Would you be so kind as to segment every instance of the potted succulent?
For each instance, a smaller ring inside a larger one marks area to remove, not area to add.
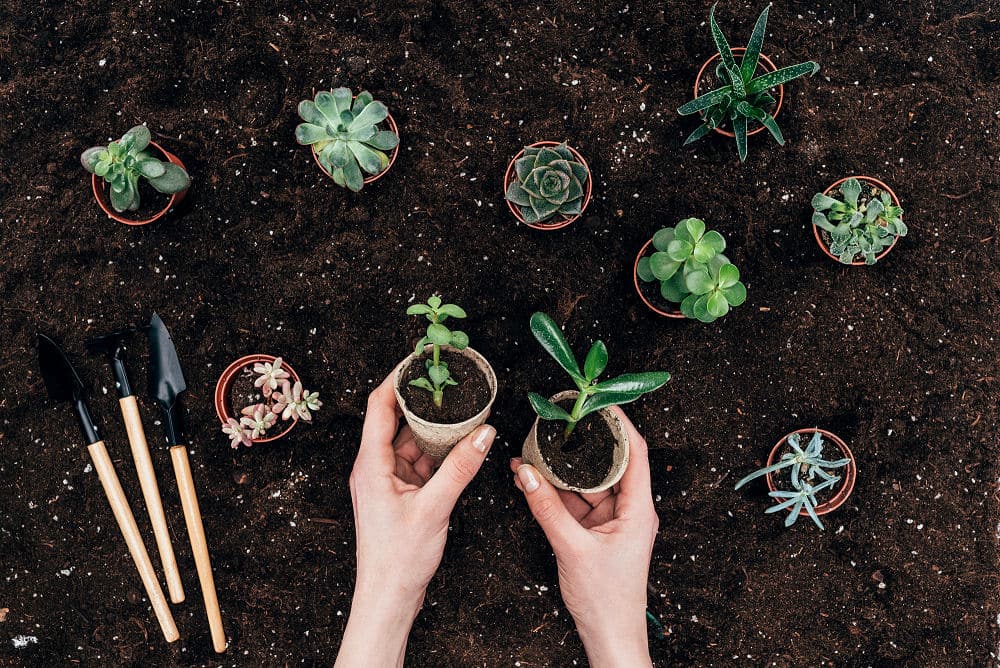
[[[552,230],[563,228],[578,219],[590,201],[592,189],[589,166],[580,153],[565,142],[540,141],[523,148],[509,163],[504,179],[505,198],[512,213],[519,221],[535,229]]]
[[[739,271],[722,252],[726,247],[725,239],[716,231],[706,231],[704,222],[696,218],[686,218],[674,227],[660,229],[639,251],[634,266],[634,285],[641,299],[653,311],[666,317],[679,318],[693,318],[708,324],[726,315],[731,308],[745,303],[747,289],[741,281]]]
[[[190,185],[190,178],[181,160],[151,140],[151,133],[147,127],[139,125],[126,132],[121,139],[104,146],[96,146],[86,149],[81,156],[81,164],[92,176],[92,190],[99,205],[110,218],[128,225],[145,225],[161,218],[182,200]]]
[[[228,366],[217,382],[214,399],[215,407],[224,432],[229,438],[233,448],[274,441],[288,434],[299,419],[311,421],[313,413],[322,406],[318,393],[305,390],[297,373],[279,357],[258,354],[241,357]]]
[[[609,380],[597,381],[608,363],[608,354],[605,344],[599,340],[592,345],[581,368],[560,329],[550,316],[537,311],[530,319],[531,331],[536,339],[570,377],[578,389],[560,392],[548,399],[536,393],[528,393],[537,417],[523,445],[522,460],[532,465],[558,489],[590,493],[608,489],[620,480],[626,469],[629,459],[629,440],[621,420],[611,407],[631,402],[665,385],[671,379],[668,372],[649,372],[625,374]]]
[[[786,527],[791,526],[801,516],[809,516],[821,530],[825,528],[819,517],[835,510],[844,504],[853,491],[857,473],[856,460],[844,441],[830,432],[819,428],[798,430],[786,435],[774,446],[764,467],[746,476],[736,484],[735,490],[758,477],[766,476],[770,497],[779,501],[765,510],[765,514],[789,510],[785,523]],[[839,451],[841,458],[829,460],[823,458],[824,437],[834,444]],[[803,436],[812,436],[804,449],[800,443]],[[834,473],[842,468],[841,474]]]
[[[899,238],[907,234],[907,228],[902,219],[903,211],[896,195],[887,185],[875,178],[864,176],[853,176],[841,179],[813,198],[812,203],[814,210],[812,221],[816,240],[826,255],[845,264],[855,266],[872,265],[883,258],[896,244]]]
[[[298,113],[304,122],[296,127],[295,133],[298,144],[310,146],[314,159],[320,167],[336,184],[358,193],[364,185],[382,177],[394,163],[398,153],[399,137],[396,124],[385,105],[365,90],[354,96],[349,88],[342,87],[331,91],[319,91],[313,100],[302,100],[298,106]],[[391,150],[391,156],[385,153]]]
[[[464,332],[450,329],[445,323],[449,318],[462,319],[466,317],[465,311],[457,305],[443,302],[440,296],[434,294],[424,304],[413,304],[407,310],[407,315],[424,316],[428,322],[425,334],[417,343],[413,352],[395,369],[394,385],[397,401],[419,447],[434,458],[443,459],[456,443],[485,422],[497,393],[497,378],[488,361],[469,346],[469,338]]]
[[[694,99],[681,106],[677,111],[680,115],[700,114],[702,122],[686,139],[685,146],[713,131],[735,138],[740,162],[745,161],[747,154],[747,137],[766,128],[780,145],[786,143],[775,119],[783,100],[783,84],[806,74],[813,75],[819,70],[819,65],[812,60],[778,70],[770,59],[761,54],[770,4],[760,14],[747,47],[732,49],[714,18],[715,4],[710,11],[709,22],[717,53],[704,64],[699,72],[694,85]],[[726,123],[731,123],[731,132],[721,129]],[[778,86],[777,100],[770,92]],[[748,131],[750,124],[761,126]],[[712,89],[702,94],[702,87]],[[709,66],[718,61],[713,70]],[[739,63],[734,56],[741,56]]]

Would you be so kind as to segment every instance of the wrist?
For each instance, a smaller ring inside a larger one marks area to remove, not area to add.
[[[578,624],[578,631],[585,648],[589,662],[593,668],[638,668],[651,665],[649,653],[647,632],[644,617],[639,617],[639,623],[632,623],[624,626],[612,623],[604,625],[599,628],[590,629]]]
[[[336,665],[339,668],[378,666],[402,666],[409,632],[423,601],[423,593],[387,592],[384,586],[378,587],[366,584],[358,580]]]

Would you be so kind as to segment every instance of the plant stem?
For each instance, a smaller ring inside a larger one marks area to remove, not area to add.
[[[568,438],[571,434],[580,418],[580,414],[584,404],[589,395],[583,392],[580,392],[575,402],[570,414],[571,418],[567,423],[564,433],[564,437]]]
[[[432,394],[433,400],[435,404],[438,408],[442,407],[443,397],[443,389],[435,389]]]

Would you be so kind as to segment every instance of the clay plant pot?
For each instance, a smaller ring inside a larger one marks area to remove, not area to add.
[[[862,181],[888,192],[893,202],[897,206],[901,206],[900,201],[892,189],[882,181],[873,177],[857,175],[845,177],[835,182],[826,189],[822,194],[827,195],[846,181],[852,178]],[[819,226],[813,225],[814,235],[817,243],[826,255],[838,263],[842,264],[837,257],[830,252],[828,244],[824,239]],[[895,246],[898,242],[899,238],[897,235],[892,244],[876,257],[876,262],[885,257]],[[863,261],[854,261],[848,266],[869,266]]]
[[[790,436],[796,434],[811,438],[814,433],[819,432],[827,442],[832,443],[843,453],[843,457],[850,459],[836,493],[828,500],[816,506],[815,511],[818,516],[830,513],[844,504],[852,493],[856,482],[857,468],[855,457],[845,442],[834,434],[824,429],[812,428],[798,429],[785,435],[773,448],[767,461],[767,467],[775,463]],[[770,491],[777,491],[772,472],[766,475],[766,480]],[[808,512],[804,509],[800,509],[800,516],[808,516]]]
[[[140,226],[149,224],[163,217],[182,201],[186,195],[188,189],[171,195],[169,202],[163,209],[150,218],[142,220],[135,220],[124,217],[124,213],[118,213],[111,205],[107,192],[108,186],[104,179],[92,173],[92,188],[95,199],[103,211],[112,219],[130,226]],[[187,171],[185,165],[178,157],[162,148],[159,144],[150,141],[149,146],[160,152],[165,159]]]
[[[214,392],[214,403],[217,414],[223,425],[227,424],[230,417],[239,421],[240,415],[231,415],[230,410],[230,391],[233,383],[238,374],[246,367],[251,367],[257,363],[270,363],[275,361],[275,356],[263,354],[252,354],[239,358],[229,365],[220,376]],[[280,433],[264,438],[252,439],[252,443],[266,443],[280,439],[288,434],[299,420],[298,415],[293,414],[291,421],[284,421],[285,427]],[[300,381],[298,374],[284,360],[281,367],[290,374],[289,382],[293,384]]]
[[[721,58],[720,54],[716,53],[704,63],[698,73],[694,85],[694,97],[698,98],[700,85],[704,74],[711,65],[714,69],[713,63]],[[766,72],[772,72],[778,69],[776,65],[764,54],[760,54],[760,58],[758,64],[758,69],[762,69]],[[784,89],[783,85],[779,85],[776,105],[771,117],[777,117],[782,107],[784,95]],[[715,132],[724,136],[732,138],[736,136],[732,132],[718,128],[714,128]],[[731,49],[734,56],[740,56],[747,50],[742,47],[735,47]],[[761,125],[752,131],[748,131],[747,135],[752,136],[767,129]]]
[[[678,309],[668,311],[660,308],[650,301],[644,294],[641,288],[640,281],[638,274],[638,268],[640,260],[642,259],[653,242],[652,237],[640,250],[636,257],[633,268],[633,281],[635,289],[643,303],[651,310],[661,316],[676,319],[684,319],[687,317]]]
[[[474,349],[467,347],[460,351],[450,346],[444,345],[440,349],[461,355],[473,361],[486,378],[490,391],[490,399],[487,405],[475,415],[458,423],[437,423],[429,421],[415,414],[408,406],[400,390],[406,372],[412,364],[423,357],[414,352],[398,365],[394,374],[394,388],[396,399],[419,447],[426,453],[439,460],[443,459],[459,441],[485,422],[497,394],[498,385],[496,375],[488,361]],[[433,351],[433,346],[429,344],[423,349],[423,355]]]
[[[389,158],[389,162],[385,169],[375,175],[368,175],[363,179],[363,183],[367,185],[380,179],[391,169],[395,162],[399,151],[399,142],[393,150]],[[310,145],[310,149],[314,160],[324,174],[333,179],[332,175],[320,162],[316,151],[314,145]],[[391,114],[388,114],[384,122],[388,124],[389,129],[399,137],[398,128]]]
[[[612,466],[606,477],[599,485],[589,488],[581,488],[559,478],[550,468],[542,455],[538,442],[537,434],[540,417],[536,419],[523,445],[522,452],[522,460],[533,466],[554,486],[559,489],[581,493],[594,493],[606,490],[618,483],[624,474],[629,462],[629,439],[624,425],[618,416],[608,407],[597,412],[609,427],[609,437],[615,440]],[[579,393],[574,390],[560,392],[549,399],[554,403],[569,399],[575,400]]]
[[[536,230],[551,231],[563,228],[571,224],[580,218],[591,200],[593,178],[588,164],[581,154],[575,149],[567,144],[568,148],[576,160],[587,168],[588,176],[584,185],[584,196],[581,213],[573,216],[560,215],[554,218],[556,222],[528,223],[521,214],[518,208],[510,201],[505,199],[509,209],[516,219],[523,224]],[[516,177],[515,166],[516,161],[524,155],[523,147],[509,163],[504,176],[503,187],[504,194]],[[563,142],[550,141],[546,140],[533,143],[527,148],[533,148],[557,146]]]

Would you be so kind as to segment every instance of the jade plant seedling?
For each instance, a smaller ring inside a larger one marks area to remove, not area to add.
[[[447,363],[440,360],[441,346],[448,345],[457,350],[463,350],[469,345],[468,335],[461,331],[449,329],[444,323],[449,317],[462,319],[466,317],[466,312],[460,307],[454,304],[444,304],[440,296],[434,294],[423,304],[413,304],[406,311],[408,315],[424,315],[430,323],[427,328],[426,333],[416,344],[415,354],[420,355],[427,344],[431,344],[433,348],[432,356],[424,361],[428,376],[410,380],[410,385],[431,392],[435,406],[442,407],[444,388],[459,384],[450,374]]]
[[[826,460],[822,458],[823,441],[821,433],[816,431],[805,449],[801,447],[799,434],[795,433],[789,436],[786,442],[791,451],[784,453],[776,463],[757,470],[743,478],[735,486],[736,490],[752,480],[783,469],[790,468],[791,491],[777,490],[769,493],[769,497],[782,500],[778,503],[766,509],[765,513],[773,513],[792,508],[784,523],[786,527],[793,525],[800,515],[800,511],[804,509],[821,531],[824,527],[815,510],[817,503],[816,494],[837,484],[842,479],[829,471],[847,466],[851,460],[847,458],[835,460]],[[821,480],[818,484],[812,484],[817,477]]]
[[[290,374],[282,366],[284,361],[279,357],[272,362],[259,362],[254,365],[253,371],[256,376],[254,386],[260,394],[260,401],[242,408],[239,421],[231,417],[221,430],[229,437],[233,448],[237,448],[241,443],[249,447],[254,439],[264,438],[272,427],[280,421],[299,418],[308,422],[312,420],[312,413],[322,407],[318,392],[310,392],[304,389],[301,382],[291,383]]]
[[[839,261],[849,265],[861,254],[869,266],[875,264],[880,253],[894,243],[897,238],[907,235],[907,228],[901,218],[903,211],[901,207],[895,205],[889,193],[873,185],[869,186],[871,195],[863,198],[863,187],[857,178],[850,178],[839,187],[840,199],[817,192],[812,201],[814,210],[812,223],[831,235],[830,253],[838,257]]]
[[[147,127],[140,125],[132,128],[124,134],[120,140],[112,142],[106,146],[97,146],[86,149],[81,156],[81,163],[87,171],[102,178],[109,185],[111,206],[119,213],[138,210],[140,204],[139,183],[140,178],[144,179],[159,192],[172,195],[185,190],[190,186],[190,177],[184,169],[168,161],[161,161],[147,150],[151,140],[151,133]]]
[[[746,299],[746,288],[740,280],[740,272],[722,252],[726,247],[725,239],[715,230],[706,231],[705,223],[698,218],[686,218],[674,227],[661,229],[653,237],[654,254],[641,258],[637,268],[638,277],[645,282],[659,282],[661,295],[668,301],[680,305],[680,310],[685,316],[709,323],[727,314],[731,308],[742,305]]]
[[[568,438],[581,418],[602,409],[635,401],[643,395],[658,389],[669,381],[670,373],[661,371],[624,374],[609,380],[598,382],[598,378],[605,370],[608,360],[608,350],[600,339],[592,344],[581,369],[567,341],[555,321],[545,313],[537,312],[530,317],[530,328],[535,338],[572,379],[579,393],[570,412],[536,393],[529,393],[529,400],[540,419],[566,422],[564,434]]]
[[[747,154],[747,124],[752,120],[765,126],[780,146],[785,144],[781,131],[769,110],[776,103],[769,91],[782,84],[807,74],[814,75],[819,69],[817,62],[809,61],[755,76],[765,34],[770,4],[765,8],[758,18],[751,37],[741,60],[737,63],[726,38],[716,22],[714,15],[716,5],[712,5],[709,18],[711,33],[720,57],[715,73],[723,85],[681,106],[677,111],[681,115],[700,113],[704,122],[684,141],[685,145],[692,143],[727,122],[731,122],[740,161],[745,161]]]
[[[387,118],[388,110],[382,102],[374,100],[370,92],[362,91],[355,98],[349,88],[342,87],[331,91],[319,91],[313,100],[302,100],[298,106],[298,113],[304,122],[296,127],[295,133],[298,143],[312,146],[320,163],[337,184],[358,193],[364,185],[363,171],[374,176],[388,168],[389,158],[385,152],[395,148],[399,142],[399,136],[391,130],[380,130],[377,125]]]
[[[589,176],[588,168],[576,159],[565,142],[553,147],[525,147],[523,156],[515,162],[515,178],[508,187],[505,195],[506,199],[516,205],[527,223],[542,223],[558,214],[572,217],[581,213],[585,194],[584,186]]]

